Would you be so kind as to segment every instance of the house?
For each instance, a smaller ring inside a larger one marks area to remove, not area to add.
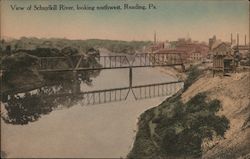
[[[229,72],[234,72],[236,67],[234,55],[232,54],[234,54],[233,50],[229,44],[223,42],[220,44],[212,50],[213,54],[213,74],[215,74],[215,72],[223,72],[223,74]]]

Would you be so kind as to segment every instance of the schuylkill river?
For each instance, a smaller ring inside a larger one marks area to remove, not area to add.
[[[130,93],[126,101],[94,105],[83,106],[80,104],[76,104],[69,108],[55,110],[48,114],[43,116],[36,121],[25,125],[17,125],[7,124],[1,119],[2,150],[7,154],[7,157],[24,157],[22,158],[31,157],[67,157],[78,157],[113,158],[126,157],[132,146],[136,133],[138,116],[149,108],[154,107],[161,103],[167,97],[159,97],[136,101],[131,93]],[[128,76],[129,72],[128,69],[117,69],[115,70],[105,70],[101,71],[100,75],[93,79],[93,86],[81,85],[82,89],[87,90],[94,90],[128,86],[129,81]],[[165,82],[177,80],[163,73],[157,68],[137,68],[133,70],[133,85]]]

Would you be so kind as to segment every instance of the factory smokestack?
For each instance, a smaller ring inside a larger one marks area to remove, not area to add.
[[[247,38],[245,34],[245,47],[247,44]]]
[[[155,45],[157,41],[156,36],[156,30],[154,33],[154,43]]]
[[[239,44],[239,34],[237,32],[237,47]]]
[[[233,43],[233,34],[231,32],[231,46]]]

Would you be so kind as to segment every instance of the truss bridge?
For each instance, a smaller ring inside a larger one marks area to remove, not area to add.
[[[137,54],[124,56],[126,55],[118,56],[120,55],[114,56],[90,56],[82,55],[66,57],[41,57],[39,60],[39,64],[38,68],[40,72],[49,72],[72,71],[86,71],[91,70],[114,69],[127,68],[146,67],[169,66],[182,66],[184,69],[184,65],[180,54],[176,53],[139,53]],[[61,65],[62,62],[67,65]]]

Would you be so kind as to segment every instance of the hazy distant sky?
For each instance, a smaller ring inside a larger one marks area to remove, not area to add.
[[[208,41],[208,38],[214,35],[223,40],[230,41],[230,33],[233,33],[235,38],[237,33],[240,33],[242,43],[244,39],[244,34],[249,35],[249,5],[247,0],[231,1],[224,0],[220,1],[211,0],[205,1],[190,1],[183,0],[175,1],[153,0],[155,1],[143,0],[57,0],[2,0],[2,19],[1,26],[3,36],[18,38],[22,36],[43,37],[63,37],[71,39],[108,39],[131,40],[153,40],[154,30],[157,34],[158,40],[174,40],[180,37],[190,37],[195,40]],[[27,7],[29,4],[36,5],[40,4],[44,6],[48,5],[61,4],[72,6],[81,5],[102,6],[106,4],[113,5],[123,4],[125,3],[132,5],[139,4],[141,5],[151,3],[155,4],[157,10],[148,10],[144,11],[140,10],[120,11],[36,11],[12,11],[10,5],[14,5]]]

